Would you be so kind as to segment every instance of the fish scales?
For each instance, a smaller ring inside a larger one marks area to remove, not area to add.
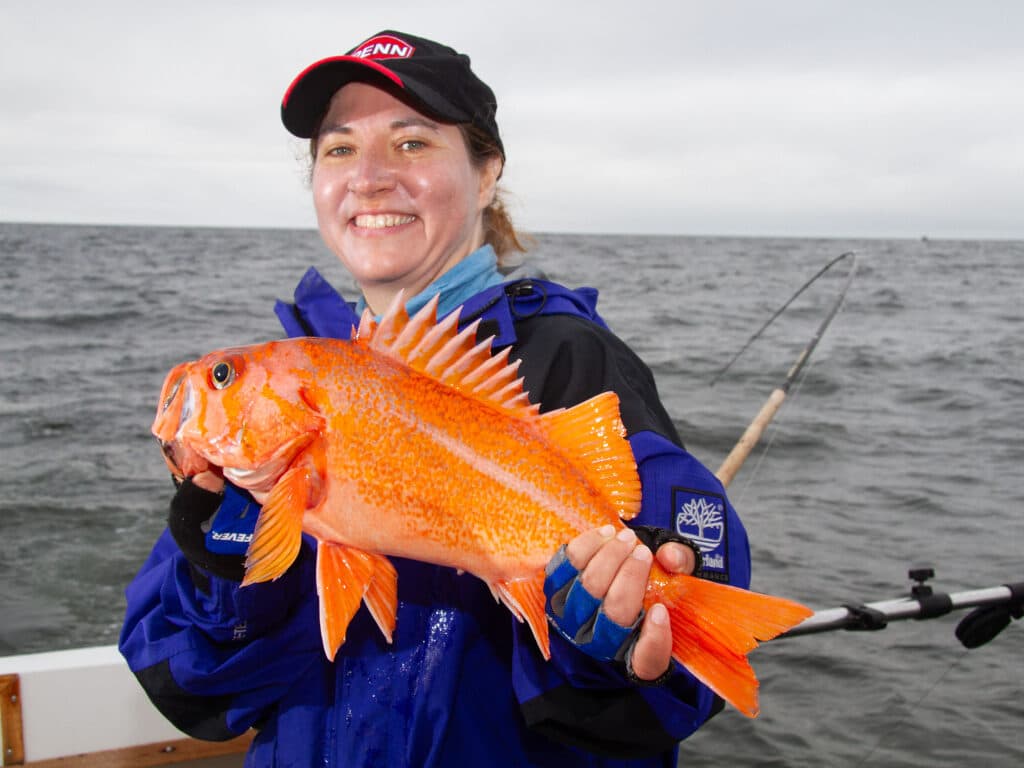
[[[489,581],[526,576],[543,566],[552,551],[574,531],[618,519],[609,508],[603,516],[594,511],[606,506],[572,464],[551,449],[535,427],[499,412],[425,376],[403,374],[397,362],[379,358],[366,368],[368,381],[341,385],[337,397],[351,405],[344,414],[331,417],[331,431],[346,437],[332,442],[327,453],[361,503],[362,510],[369,510],[389,534],[363,541],[352,533],[367,527],[340,510],[324,509],[340,541],[356,546],[373,547],[385,554],[430,560],[468,570]],[[395,460],[395,454],[373,450],[379,445],[400,446],[402,454],[416,456],[416,466]],[[576,525],[562,521],[557,514],[574,517]],[[430,483],[421,481],[425,469]]]

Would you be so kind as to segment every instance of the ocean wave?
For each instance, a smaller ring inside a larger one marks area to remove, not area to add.
[[[51,309],[43,310],[38,309],[21,311],[0,311],[0,321],[9,327],[13,332],[28,333],[49,327],[62,330],[69,328],[81,331],[94,326],[111,326],[144,319],[146,314],[140,309],[129,308],[121,309],[90,311],[86,310],[64,311]]]
[[[978,587],[1019,578],[1022,491],[1017,469],[1024,456],[1020,432],[1024,386],[1019,349],[1024,246],[944,242],[937,258],[932,243],[738,238],[662,238],[542,235],[536,263],[571,284],[591,284],[602,290],[601,310],[648,355],[667,408],[689,448],[714,471],[803,348],[844,277],[838,271],[751,348],[713,389],[709,380],[771,312],[831,257],[852,248],[864,254],[845,304],[813,356],[802,387],[795,390],[729,491],[750,533],[755,587],[793,596],[817,607],[889,598],[908,591],[907,567],[931,561],[946,585],[966,582]],[[0,225],[0,247],[11,248],[0,267],[0,318],[6,331],[0,345],[0,521],[0,576],[21,617],[14,651],[47,650],[114,640],[123,609],[123,589],[164,527],[172,486],[156,442],[148,432],[163,376],[172,365],[220,346],[281,335],[271,309],[274,296],[287,297],[309,262],[333,277],[343,273],[312,232],[27,226]],[[945,765],[938,747],[913,740],[915,731],[963,756],[951,742],[985,724],[1009,765],[1020,763],[1021,677],[1017,648],[1003,636],[925,695],[955,646],[949,623],[903,622],[881,633],[837,633],[764,645],[751,660],[762,678],[764,713],[754,724],[726,711],[683,745],[684,760],[717,759],[755,765],[855,765],[872,751],[888,724],[906,723],[881,743],[868,765]],[[999,765],[999,749],[978,745],[985,764]],[[71,562],[76,579],[62,578]]]

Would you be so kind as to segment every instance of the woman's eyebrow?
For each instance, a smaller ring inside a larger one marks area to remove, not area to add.
[[[435,132],[439,132],[439,126],[435,123],[427,119],[416,117],[411,117],[393,121],[391,124],[391,129],[399,129],[417,126],[424,127]]]
[[[319,135],[336,133],[345,134],[352,134],[352,129],[345,125],[339,124],[323,125],[319,131]]]
[[[437,132],[440,130],[438,124],[424,118],[412,117],[396,120],[391,122],[389,127],[393,130],[399,130],[410,127],[420,126],[432,131]],[[351,134],[354,130],[347,125],[339,123],[322,126],[319,132],[320,135],[331,134]]]

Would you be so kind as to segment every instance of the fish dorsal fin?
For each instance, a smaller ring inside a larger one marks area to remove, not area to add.
[[[634,457],[620,416],[618,395],[611,391],[602,393],[571,408],[548,412],[539,417],[539,425],[545,434],[559,449],[582,467],[587,477],[599,492],[616,510],[621,519],[628,520],[639,514],[641,502],[641,487]]]
[[[459,309],[452,312],[441,321],[437,321],[438,294],[431,298],[426,305],[410,318],[405,308],[403,294],[399,291],[378,324],[366,310],[357,332],[356,341],[374,351],[399,361],[413,369],[518,418],[537,418],[539,406],[532,404],[523,388],[523,379],[518,374],[519,361],[508,363],[509,349],[505,348],[496,354],[491,353],[492,336],[477,343],[476,334],[480,321],[473,322],[460,331],[458,327]]]

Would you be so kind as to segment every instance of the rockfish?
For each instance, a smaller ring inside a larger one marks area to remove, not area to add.
[[[325,655],[333,660],[362,601],[389,642],[396,624],[397,574],[386,556],[399,556],[456,568],[481,578],[520,621],[527,621],[544,657],[550,658],[543,568],[557,549],[582,532],[611,523],[620,528],[640,510],[641,486],[614,393],[606,392],[574,407],[543,414],[529,399],[507,348],[492,356],[490,339],[476,343],[477,323],[457,331],[457,312],[437,323],[436,298],[410,319],[399,296],[378,324],[366,312],[352,341],[318,338],[291,339],[219,351],[173,369],[166,378],[152,431],[161,442],[170,469],[180,478],[211,470],[252,493],[263,505],[247,555],[243,585],[279,578],[298,556],[303,530],[318,540],[316,577]],[[747,716],[757,715],[757,680],[745,656],[762,640],[772,639],[812,613],[797,603],[663,570],[655,560],[643,604],[647,610],[659,601],[669,609],[674,659]]]

